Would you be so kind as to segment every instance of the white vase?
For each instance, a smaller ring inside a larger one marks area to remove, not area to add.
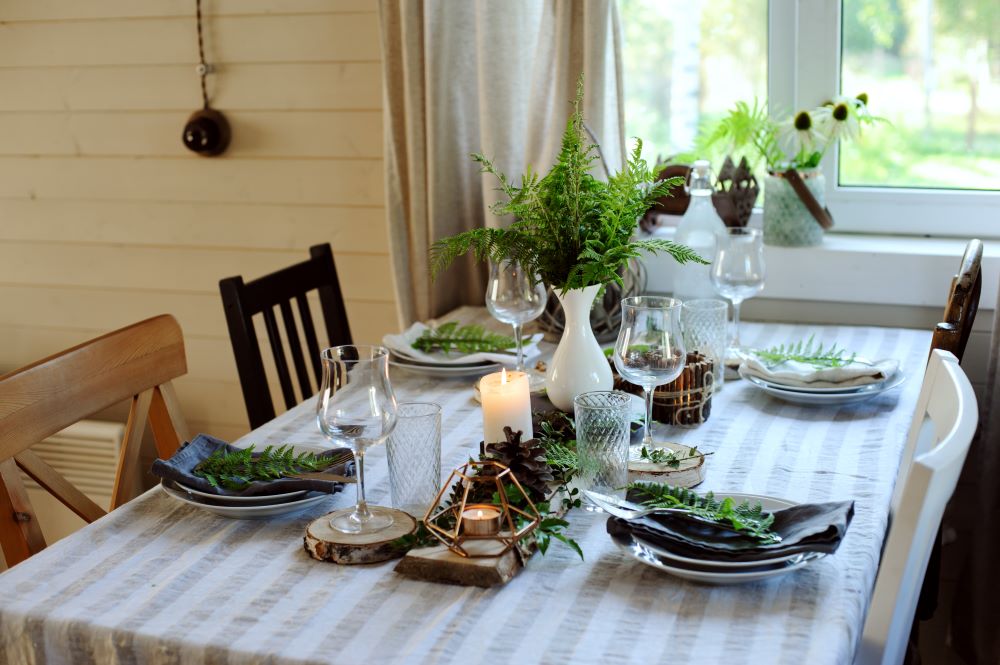
[[[612,390],[613,380],[610,366],[593,332],[590,322],[590,310],[601,285],[593,285],[580,289],[570,290],[564,295],[556,291],[564,312],[565,324],[562,336],[548,368],[546,376],[546,387],[549,400],[559,409],[571,413],[574,407],[573,401],[576,396],[584,392],[600,390]]]

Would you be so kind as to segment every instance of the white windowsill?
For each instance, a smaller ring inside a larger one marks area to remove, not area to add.
[[[914,306],[944,306],[950,280],[957,270],[968,238],[931,238],[843,233],[828,233],[820,246],[803,248],[765,246],[766,284],[760,298]],[[982,309],[991,309],[997,298],[997,281],[1000,274],[1000,242],[985,241],[984,245]],[[665,256],[646,258],[649,291],[667,293],[672,290],[673,260]],[[759,226],[759,216],[756,212],[750,226]]]

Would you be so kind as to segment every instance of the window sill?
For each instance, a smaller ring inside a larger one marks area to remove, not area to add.
[[[759,297],[772,299],[915,306],[944,306],[950,281],[958,267],[968,239],[931,238],[841,233],[829,233],[817,247],[789,248],[765,245],[766,279],[765,289]],[[986,242],[984,246],[982,308],[991,310],[997,299],[997,281],[1000,274],[1000,243]],[[649,292],[671,292],[675,264],[668,256],[656,256],[645,259]]]

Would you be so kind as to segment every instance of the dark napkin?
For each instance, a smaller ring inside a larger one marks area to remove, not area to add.
[[[614,517],[608,518],[607,531],[614,537],[622,538],[629,536],[645,541],[681,556],[696,559],[724,561],[755,561],[804,552],[832,553],[837,550],[854,514],[854,501],[804,504],[774,512],[775,519],[771,529],[782,538],[780,543],[762,544],[750,537],[706,523],[696,521],[677,513],[652,514],[645,517],[629,521]]]
[[[219,439],[205,434],[199,434],[190,442],[181,447],[169,460],[156,460],[152,467],[152,473],[161,478],[179,483],[202,492],[223,496],[262,496],[304,490],[323,492],[333,494],[343,489],[343,483],[328,480],[285,478],[269,481],[254,481],[243,491],[234,491],[210,485],[207,480],[193,473],[194,467],[220,448],[228,452],[240,450]],[[353,475],[353,460],[323,470],[340,475]],[[350,451],[346,447],[317,453],[317,457],[338,457]]]

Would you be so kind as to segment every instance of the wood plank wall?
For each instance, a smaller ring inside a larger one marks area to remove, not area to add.
[[[194,0],[2,0],[0,10],[0,370],[9,370],[114,328],[164,311],[176,315],[185,333],[190,373],[176,385],[192,429],[232,439],[248,429],[217,286],[218,279],[238,273],[250,278],[306,258],[310,244],[332,242],[356,341],[374,341],[397,327],[385,227],[379,35],[374,0],[204,0],[206,56],[219,70],[209,81],[210,97],[232,122],[234,141],[224,158],[204,159],[185,151],[179,137],[189,113],[200,106]]]

